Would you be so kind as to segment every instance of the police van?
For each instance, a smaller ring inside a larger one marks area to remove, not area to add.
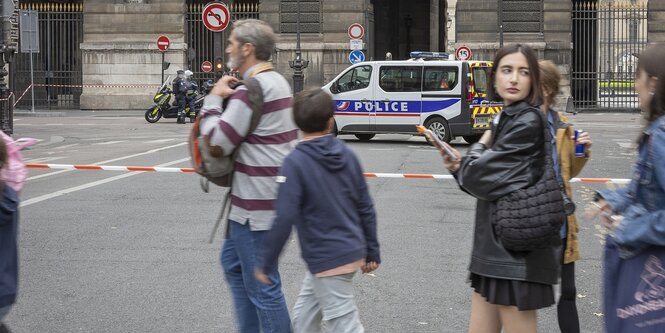
[[[412,52],[410,60],[392,61],[374,61],[355,63],[322,88],[332,96],[336,104],[335,119],[335,134],[354,134],[359,140],[369,140],[377,134],[393,133],[416,134],[416,125],[423,125],[438,135],[440,139],[449,142],[456,137],[461,136],[469,143],[476,142],[485,130],[489,128],[493,117],[502,110],[502,104],[486,101],[486,95],[488,82],[492,61],[464,61],[448,60],[448,54],[440,52]]]

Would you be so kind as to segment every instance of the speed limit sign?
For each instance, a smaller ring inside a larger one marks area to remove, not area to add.
[[[459,60],[467,60],[471,59],[472,53],[471,51],[468,47],[464,46],[463,46],[456,49],[456,59]]]

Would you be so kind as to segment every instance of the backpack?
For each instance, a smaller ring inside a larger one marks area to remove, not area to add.
[[[39,140],[32,138],[23,138],[15,140],[1,130],[0,134],[7,148],[7,163],[0,170],[0,179],[18,193],[20,192],[24,185],[28,172],[20,151],[39,142]]]
[[[200,116],[197,116],[189,136],[189,146],[191,159],[194,171],[202,177],[201,181],[201,185],[204,192],[209,192],[208,184],[211,183],[223,187],[231,187],[234,165],[241,143],[237,145],[235,149],[231,154],[224,156],[219,146],[211,146],[206,134],[202,135],[200,131]],[[250,104],[252,109],[252,113],[248,135],[252,133],[257,127],[262,115],[263,105],[263,95],[261,87],[257,79],[251,78],[238,83],[247,87]]]

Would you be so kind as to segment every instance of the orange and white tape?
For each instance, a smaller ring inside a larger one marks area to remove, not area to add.
[[[35,87],[57,87],[80,88],[84,87],[103,88],[152,88],[162,86],[157,84],[87,84],[73,85],[51,84],[34,84]]]
[[[193,168],[154,167],[134,166],[117,166],[95,165],[82,165],[60,164],[36,164],[30,163],[25,166],[34,169],[54,169],[77,170],[119,171],[161,172],[182,173],[194,173]],[[363,173],[367,178],[390,178],[413,179],[445,179],[449,180],[453,179],[453,175],[429,174],[375,173]],[[607,183],[624,184],[628,183],[631,179],[611,178],[573,178],[569,182],[584,183]]]

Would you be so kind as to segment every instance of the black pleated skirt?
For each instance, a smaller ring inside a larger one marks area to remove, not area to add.
[[[551,306],[555,303],[553,286],[545,284],[523,281],[493,278],[470,273],[469,279],[474,290],[485,298],[489,303],[499,305],[516,306],[520,311],[535,310]]]

